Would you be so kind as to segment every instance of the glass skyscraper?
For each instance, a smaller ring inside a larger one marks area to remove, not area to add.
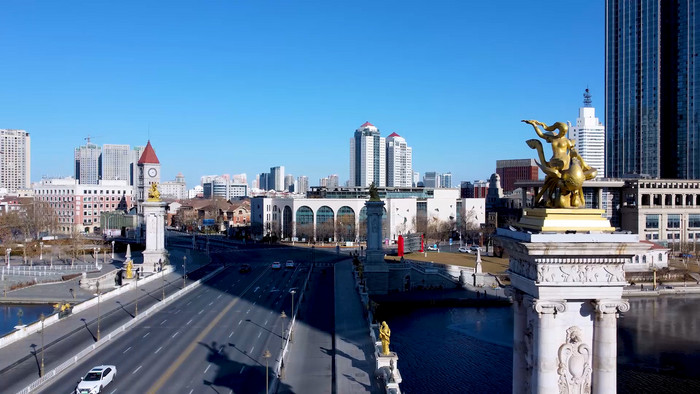
[[[696,39],[700,30],[699,0],[636,0],[606,0],[606,69],[606,177],[646,176],[662,178],[700,179],[700,108],[700,67],[697,56],[700,51],[700,43]]]

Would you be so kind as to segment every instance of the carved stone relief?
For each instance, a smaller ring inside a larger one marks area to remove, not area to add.
[[[591,392],[591,350],[589,346],[583,342],[581,329],[575,325],[567,329],[567,338],[565,343],[560,346],[558,353],[558,365],[557,372],[559,376],[558,382],[559,392],[562,394],[586,394]]]
[[[547,282],[582,283],[590,283],[595,282],[599,283],[624,282],[625,278],[622,266],[616,265],[572,265],[564,264],[560,265],[542,264],[537,266],[537,281],[547,283]]]

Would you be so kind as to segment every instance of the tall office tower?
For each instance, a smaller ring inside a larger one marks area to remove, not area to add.
[[[286,174],[284,178],[284,190],[286,191],[290,191],[290,186],[293,186],[294,184],[294,178],[292,174]]]
[[[336,174],[332,174],[327,177],[327,182],[326,186],[330,189],[337,189],[339,186],[339,176]]]
[[[366,187],[373,183],[378,187],[386,187],[386,158],[385,139],[381,137],[378,129],[369,122],[366,122],[355,131],[354,136],[350,141],[350,185],[358,187]]]
[[[396,133],[393,133],[386,138],[386,166],[387,170],[386,185],[390,187],[411,187],[413,182],[412,155],[412,148],[407,146],[405,139],[401,137]]]
[[[241,173],[243,174],[234,174],[232,178],[233,183],[240,184],[247,184],[247,177],[246,173]]]
[[[268,181],[268,189],[271,190],[281,191],[285,190],[284,187],[284,179],[285,175],[284,170],[284,166],[277,166],[272,168],[271,166]]]
[[[130,166],[132,162],[132,157],[129,145],[104,144],[102,147],[102,175],[102,180],[123,180],[130,181]]]
[[[605,128],[595,115],[595,109],[592,105],[591,95],[588,88],[584,93],[584,106],[579,108],[579,116],[576,121],[576,125],[570,129],[570,137],[575,143],[576,149],[586,163],[591,166],[597,169],[597,178],[603,177],[605,172]]]
[[[496,172],[499,176],[500,181],[500,185],[505,192],[510,192],[516,190],[515,183],[516,181],[525,180],[538,180],[539,168],[534,159],[512,159],[508,160],[497,160],[497,167]]]
[[[606,96],[605,120],[606,128],[606,177],[616,177],[648,175],[655,178],[700,179],[700,61],[696,54],[700,52],[700,40],[696,39],[696,33],[700,28],[699,12],[700,0],[672,1],[646,0],[633,1],[619,0],[606,0],[606,64],[605,68]]]
[[[19,189],[28,189],[30,186],[30,136],[25,130],[5,129],[0,129],[0,187],[8,189],[9,192],[15,192]]]
[[[138,181],[138,162],[145,149],[145,146],[137,146],[132,149],[130,154],[130,158],[131,162],[130,167],[130,182],[129,184],[133,186],[137,185]],[[135,193],[137,188],[134,187]]]
[[[298,190],[295,191],[298,193],[305,194],[309,189],[309,184],[308,177],[306,176],[301,176],[297,178],[297,182]]]
[[[100,170],[101,148],[98,146],[90,142],[89,137],[86,145],[75,148],[75,177],[79,182],[81,184],[98,184],[100,177]]]
[[[259,175],[259,179],[258,188],[261,190],[270,190],[270,173],[260,173]]]
[[[435,172],[426,172],[424,173],[423,182],[423,187],[428,188],[436,188],[440,187],[438,177],[439,179],[440,174]]]
[[[420,174],[418,171],[414,171],[412,175],[412,185],[413,187],[417,187],[419,182],[420,182]]]
[[[442,188],[451,188],[452,186],[452,175],[449,171],[448,173],[443,173],[439,175],[439,187]]]

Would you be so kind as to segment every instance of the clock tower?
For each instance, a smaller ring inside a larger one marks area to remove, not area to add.
[[[147,194],[151,184],[156,183],[160,184],[160,164],[154,150],[151,145],[149,140],[137,164],[137,206],[137,211],[139,214],[143,214],[142,204],[148,198]]]

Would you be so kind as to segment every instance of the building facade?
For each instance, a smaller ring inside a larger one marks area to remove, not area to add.
[[[30,186],[31,155],[30,144],[30,135],[25,130],[7,129],[0,129],[0,161],[0,188],[6,188],[9,192],[13,193],[20,189],[28,189]]]
[[[301,176],[297,178],[297,182],[298,190],[295,190],[296,193],[302,194],[306,194],[307,191],[308,193],[309,188],[309,184],[308,177],[306,176]]]
[[[163,182],[159,184],[159,190],[162,198],[170,198],[179,200],[188,198],[188,196],[184,174],[180,173],[179,172],[174,181],[169,181]]]
[[[497,165],[496,174],[498,174],[500,178],[500,183],[501,187],[504,192],[511,192],[516,189],[515,184],[516,181],[529,180],[537,180],[539,168],[536,164],[534,159],[514,159],[510,160],[497,160]]]
[[[363,187],[367,187],[373,183],[378,187],[382,187],[386,186],[386,147],[385,139],[381,137],[378,129],[369,122],[366,122],[355,131],[354,136],[350,141],[350,178],[349,182],[350,186]]]
[[[597,178],[602,178],[605,173],[605,128],[595,115],[595,109],[592,105],[591,94],[587,88],[584,93],[584,106],[579,108],[579,114],[575,126],[571,127],[570,134],[570,138],[575,142],[575,146],[579,154],[587,164],[597,170]]]
[[[606,177],[645,176],[668,179],[700,179],[700,61],[696,54],[700,52],[700,40],[695,39],[700,27],[697,11],[700,6],[700,0],[675,1],[641,0],[632,2],[624,0],[606,0],[605,53],[606,106],[605,110],[606,138]]]
[[[160,163],[155,152],[150,143],[149,140],[140,158],[137,163],[138,180],[137,181],[137,193],[138,213],[142,214],[142,204],[148,197],[148,191],[153,183],[160,184]]]
[[[387,168],[386,183],[386,187],[413,187],[412,148],[408,146],[404,138],[395,133],[393,133],[386,138],[386,170]]]
[[[285,170],[284,166],[277,166],[272,168],[271,166],[268,181],[268,186],[267,190],[284,191],[285,189],[284,184],[285,174]]]
[[[75,166],[75,178],[82,184],[97,184],[100,179],[101,171],[100,161],[101,159],[101,148],[94,144],[90,143],[88,138],[88,141],[86,145],[75,148],[74,156]]]
[[[229,200],[248,196],[248,188],[247,184],[242,184],[234,182],[227,176],[207,176],[202,178],[202,191],[204,199],[222,198],[220,199]]]
[[[423,187],[430,188],[438,188],[439,186],[439,178],[440,174],[436,172],[425,172],[423,178]]]
[[[449,172],[445,173],[439,174],[439,187],[442,188],[451,188],[452,186],[452,176],[451,172]]]
[[[132,154],[129,145],[103,144],[102,149],[101,166],[102,174],[101,179],[106,180],[125,180],[129,183],[131,179],[130,168],[132,161]]]

